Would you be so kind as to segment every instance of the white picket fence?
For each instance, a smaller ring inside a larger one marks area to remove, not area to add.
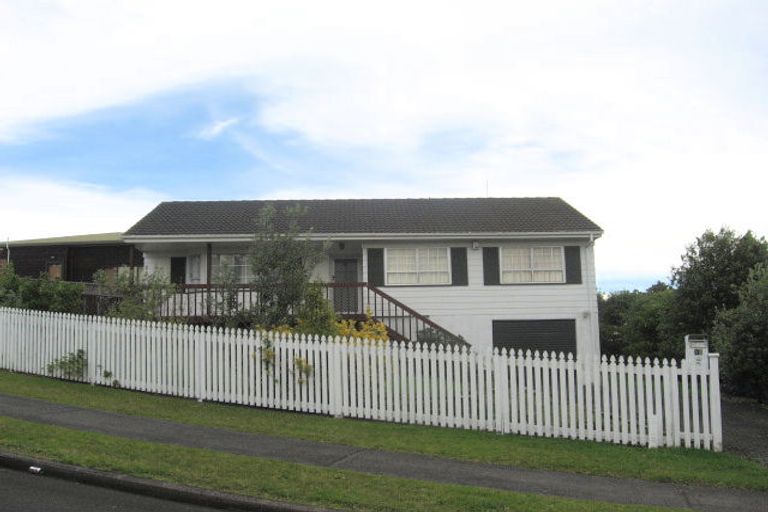
[[[688,362],[613,359],[575,360],[570,354],[479,352],[464,348],[284,335],[250,331],[213,329],[189,326],[0,308],[0,368],[149,392],[228,403],[366,419],[552,437],[592,440],[636,445],[722,449],[718,354],[709,354],[700,365]],[[62,365],[49,365],[69,356],[75,359],[73,366],[77,371],[77,351],[87,362],[81,373],[65,375]]]

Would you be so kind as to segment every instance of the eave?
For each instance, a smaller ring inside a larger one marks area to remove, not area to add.
[[[511,240],[530,239],[587,239],[592,240],[601,237],[604,231],[596,231],[525,232],[473,232],[409,233],[301,233],[300,237],[319,241],[330,240],[359,241],[416,240],[442,240],[446,239],[461,240],[507,239]],[[174,242],[183,243],[234,243],[249,242],[253,240],[254,235],[234,234],[195,234],[193,235],[124,235],[123,240],[127,243],[137,244],[142,243]]]

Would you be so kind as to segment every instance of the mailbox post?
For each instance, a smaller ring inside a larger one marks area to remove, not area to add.
[[[690,367],[705,370],[709,368],[708,338],[704,335],[698,334],[689,334],[685,336],[685,358]]]

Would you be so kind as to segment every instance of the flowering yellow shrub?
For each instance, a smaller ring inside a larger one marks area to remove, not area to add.
[[[340,320],[336,322],[336,331],[339,336],[359,338],[367,340],[384,341],[389,341],[389,338],[386,325],[379,321],[373,319],[370,311],[366,311],[366,321],[360,322],[353,320]]]
[[[300,375],[298,380],[299,384],[304,384],[308,378],[312,376],[314,369],[310,362],[304,358],[300,357],[296,357],[294,360],[294,367],[295,371]]]
[[[389,341],[389,337],[386,325],[382,322],[376,320],[372,317],[372,313],[368,310],[363,321],[352,319],[333,321],[331,335],[345,337],[377,341]],[[281,325],[267,329],[262,326],[254,326],[255,329],[271,333],[290,335],[303,333],[306,334],[316,334],[309,332],[305,332],[305,329],[300,325],[295,328],[288,325]]]
[[[269,328],[265,327],[262,325],[254,325],[253,329],[257,331],[261,331],[269,333],[288,334],[294,334],[295,330],[287,324],[282,324],[277,326]]]

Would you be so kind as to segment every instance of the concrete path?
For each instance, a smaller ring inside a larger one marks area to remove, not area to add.
[[[471,463],[421,455],[356,448],[348,446],[224,430],[176,423],[142,417],[124,415],[51,403],[39,400],[0,395],[0,415],[41,423],[147,441],[164,443],[320,466],[351,470],[373,474],[468,485],[514,491],[609,502],[689,508],[705,511],[764,511],[768,502],[768,493],[680,485],[558,472],[540,471],[486,464]]]

